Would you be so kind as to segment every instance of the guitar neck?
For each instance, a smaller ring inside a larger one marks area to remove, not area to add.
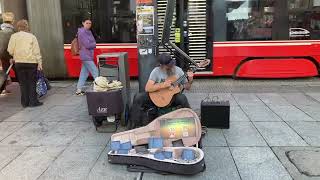
[[[186,77],[187,79],[187,74],[186,73],[178,79],[173,83],[174,86],[181,85],[181,84]]]

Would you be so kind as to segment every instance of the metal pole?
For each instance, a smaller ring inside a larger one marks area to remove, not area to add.
[[[157,20],[157,4],[156,0],[137,0],[136,14],[137,34],[138,57],[139,79],[139,92],[145,91],[145,86],[148,80],[150,74],[153,69],[157,64],[156,57],[158,49],[157,44],[158,39]]]

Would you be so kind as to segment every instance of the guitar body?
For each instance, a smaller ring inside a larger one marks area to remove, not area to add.
[[[180,93],[181,89],[180,90],[179,86],[176,86],[172,89],[168,88],[159,90],[154,92],[149,93],[149,96],[152,102],[158,107],[165,107],[169,105],[172,100],[173,96],[176,94]],[[170,81],[174,82],[178,79],[177,78],[175,75],[167,78],[167,80],[172,80]]]

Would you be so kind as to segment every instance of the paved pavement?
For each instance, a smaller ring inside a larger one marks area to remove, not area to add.
[[[220,78],[211,80],[199,79],[194,84],[194,89],[190,92],[186,93],[193,108],[198,111],[200,107],[200,102],[209,94],[231,102],[231,125],[229,130],[210,129],[204,139],[204,149],[207,168],[205,172],[190,177],[171,175],[164,176],[156,174],[127,172],[126,166],[108,164],[107,153],[109,148],[110,133],[96,133],[87,111],[86,101],[85,97],[74,96],[75,82],[71,81],[52,82],[53,88],[47,96],[42,99],[45,105],[37,108],[21,108],[19,104],[19,92],[17,84],[10,85],[13,95],[0,98],[0,180],[67,179],[118,179],[200,179],[253,180],[320,179],[320,82],[318,78],[291,80],[234,80],[226,78]],[[137,92],[137,81],[132,81],[132,91]]]

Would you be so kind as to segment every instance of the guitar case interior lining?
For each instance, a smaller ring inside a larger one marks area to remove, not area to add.
[[[112,135],[111,140],[111,150],[108,154],[108,159],[109,163],[143,166],[160,172],[187,175],[192,175],[204,171],[205,167],[204,154],[202,150],[193,146],[197,144],[201,137],[201,124],[199,118],[195,112],[187,108],[180,109],[159,117],[147,125],[147,126],[119,133]]]

